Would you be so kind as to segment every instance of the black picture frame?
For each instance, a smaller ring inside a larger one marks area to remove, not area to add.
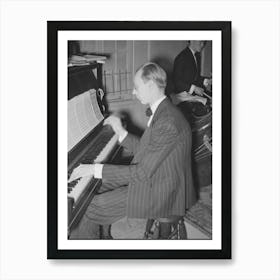
[[[231,148],[231,21],[189,21],[181,22],[153,21],[137,22],[132,21],[128,22],[98,21],[47,21],[47,90],[48,94],[47,103],[47,111],[48,115],[47,120],[47,135],[48,161],[47,166],[48,170],[47,195],[47,258],[52,259],[231,259]],[[221,77],[221,87],[222,91],[221,104],[221,152],[221,226],[221,249],[161,250],[126,250],[102,250],[58,249],[58,197],[57,193],[58,187],[58,77],[58,31],[72,31],[90,30],[108,31],[123,30],[149,30],[163,31],[192,30],[197,31],[208,30],[221,31],[221,50],[222,54]]]

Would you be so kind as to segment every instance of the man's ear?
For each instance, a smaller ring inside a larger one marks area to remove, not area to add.
[[[155,85],[155,82],[153,80],[149,80],[147,83],[149,84],[147,84],[149,88],[149,89],[153,89]]]

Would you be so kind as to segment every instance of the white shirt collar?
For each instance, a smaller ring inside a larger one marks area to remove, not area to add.
[[[156,110],[160,104],[166,97],[165,95],[159,99],[150,106],[150,108],[153,114],[151,115],[148,121],[147,126],[149,127],[153,117]]]
[[[189,48],[191,51],[193,55],[194,56],[195,56],[195,52],[190,46]]]
[[[196,53],[193,49],[189,47],[189,48],[191,51],[193,55],[196,65],[197,65],[197,60],[195,54]]]

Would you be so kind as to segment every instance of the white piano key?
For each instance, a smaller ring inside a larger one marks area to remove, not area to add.
[[[114,135],[106,145],[101,151],[94,161],[94,163],[100,163],[106,160],[108,156],[112,150],[115,146],[118,140],[118,138],[117,134],[114,134]]]
[[[68,194],[68,198],[69,197],[73,198],[75,202],[76,202],[82,193],[84,189],[93,177],[94,176],[89,176],[85,177],[82,177],[78,182],[72,189]]]
[[[93,176],[88,176],[80,179],[78,182],[72,189],[68,194],[68,197],[70,197],[74,199],[74,203],[76,203],[82,193],[89,183]],[[118,139],[118,137],[115,133],[114,135],[100,152],[94,161],[94,163],[100,163],[106,160],[109,155],[117,143]]]

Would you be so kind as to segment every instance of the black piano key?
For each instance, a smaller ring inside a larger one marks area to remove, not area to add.
[[[92,157],[88,158],[83,158],[82,160],[82,164],[92,164],[93,162],[93,161]]]
[[[109,136],[108,134],[105,140],[105,141],[98,142],[98,144],[92,146],[87,152],[81,159],[78,164],[75,165],[73,169],[68,171],[68,179],[70,178],[71,174],[76,167],[80,164],[92,164],[96,158],[109,141],[111,139],[112,135],[110,134]],[[103,138],[102,139],[103,141]]]
[[[69,179],[74,169],[81,164],[92,164],[97,157],[107,144],[114,135],[113,130],[109,127],[105,126],[96,138],[94,138],[91,142],[87,140],[88,146],[85,153],[83,152],[79,159],[74,161],[76,162],[71,166],[71,159],[75,157],[73,157],[68,155],[68,164],[70,158],[70,164],[71,168],[69,168],[68,173],[68,179]],[[68,217],[69,217],[68,226],[73,226],[74,221],[77,222],[80,218],[79,213],[82,213],[86,208],[88,204],[91,200],[93,196],[92,187],[93,185],[97,186],[97,182],[86,185],[79,197],[75,202],[74,200],[68,201]],[[73,191],[80,179],[80,178],[67,184],[68,186],[67,193],[68,191],[68,200],[72,190]],[[83,148],[80,148],[76,150],[83,150]],[[73,205],[69,205],[70,201]]]
[[[68,188],[72,188],[71,189],[75,187],[75,186],[79,181],[79,179],[77,179],[69,183],[68,184]]]

